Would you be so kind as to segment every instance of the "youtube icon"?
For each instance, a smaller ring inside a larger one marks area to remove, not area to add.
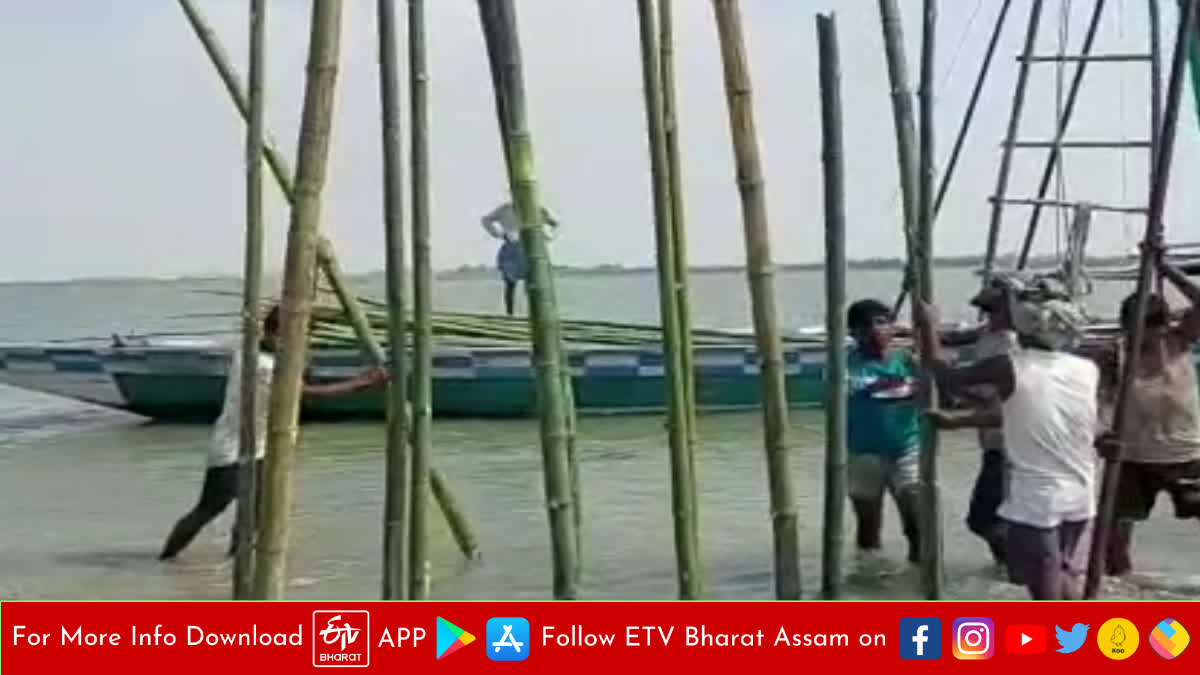
[[[1007,652],[1011,654],[1040,654],[1045,652],[1047,648],[1047,631],[1044,625],[1011,625],[1006,628],[1005,640]]]

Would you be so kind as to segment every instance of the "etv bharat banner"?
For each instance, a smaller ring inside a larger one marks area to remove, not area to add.
[[[1192,672],[1200,665],[1197,649],[1188,649],[1191,629],[1200,630],[1200,603],[785,603],[781,602],[535,603],[35,603],[0,605],[0,668],[10,674],[77,671],[168,672],[177,675],[222,671],[395,673],[417,668],[475,673],[498,662],[519,662],[523,672],[597,667],[734,669],[757,665],[788,664],[797,667],[887,667],[889,671],[963,668],[959,661],[975,661],[973,668],[1086,668],[1090,671],[1135,667],[1125,661]]]

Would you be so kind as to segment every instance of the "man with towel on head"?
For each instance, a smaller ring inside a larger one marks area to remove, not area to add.
[[[1095,362],[1069,352],[1080,340],[1086,317],[1050,279],[1034,277],[1029,283],[1016,276],[1001,276],[996,282],[1004,291],[1008,311],[1021,348],[1009,353],[992,356],[955,368],[938,346],[929,364],[939,387],[952,395],[965,395],[971,387],[992,386],[1000,402],[999,413],[987,422],[1003,431],[1010,472],[1008,488],[997,514],[1006,522],[1006,563],[1011,577],[1026,585],[1033,600],[1082,599],[1086,573],[1088,532],[1096,513],[1096,484],[1100,370]],[[917,319],[929,330],[937,325],[937,309],[924,304]]]

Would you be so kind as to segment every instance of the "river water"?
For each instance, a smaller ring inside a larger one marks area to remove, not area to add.
[[[230,565],[223,557],[233,516],[232,507],[171,565],[154,559],[168,528],[197,498],[209,429],[205,426],[152,424],[135,417],[0,386],[0,489],[5,506],[0,519],[0,599],[220,599],[228,597]],[[547,599],[551,597],[550,552],[543,497],[537,430],[534,421],[434,421],[435,464],[445,472],[481,542],[482,560],[463,562],[437,510],[430,510],[434,599]],[[584,516],[584,597],[595,599],[672,599],[676,593],[665,432],[660,417],[582,418],[579,429]],[[378,423],[307,424],[301,432],[288,595],[292,599],[371,600],[379,597],[384,430]],[[770,530],[761,426],[756,412],[702,415],[698,461],[705,595],[714,599],[767,599],[772,597]],[[235,320],[183,316],[235,311],[238,300],[205,291],[239,289],[237,280],[139,280],[0,285],[0,341],[106,336],[112,332],[184,331],[227,326]],[[961,522],[980,455],[968,433],[943,436],[941,468],[948,592],[953,599],[1024,599],[1023,590],[998,580],[985,550]],[[1136,558],[1142,573],[1131,580],[1105,584],[1105,598],[1200,598],[1200,529],[1194,521],[1175,521],[1164,498],[1153,518],[1138,531]],[[813,597],[819,585],[823,481],[823,417],[821,411],[792,411],[793,473],[800,512],[805,595]],[[617,275],[561,277],[557,285],[566,317],[658,323],[656,283],[652,272]],[[846,548],[847,595],[864,599],[918,598],[915,573],[903,563],[904,548],[894,509],[885,516],[885,559],[860,561]],[[739,273],[702,273],[691,281],[696,325],[737,329],[750,325],[745,277]],[[776,277],[781,323],[790,330],[824,321],[821,272],[785,272]],[[500,305],[499,285],[489,279],[442,279],[435,286],[437,309],[494,312]],[[969,270],[941,270],[935,287],[947,317],[967,317],[966,295],[977,283]],[[850,296],[894,297],[896,271],[856,271],[849,274]],[[1101,284],[1093,308],[1110,315],[1126,286]],[[378,276],[356,280],[362,291],[382,298],[382,281]]]

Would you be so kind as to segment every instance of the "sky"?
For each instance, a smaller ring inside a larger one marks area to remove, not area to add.
[[[0,280],[240,275],[244,242],[244,127],[177,4],[168,0],[40,0],[15,4],[0,27],[0,79],[9,87],[0,134]],[[563,230],[551,249],[556,264],[654,265],[653,215],[635,2],[631,0],[517,0],[517,8],[536,165],[545,204],[558,213]],[[877,2],[869,0],[741,0],[775,262],[811,262],[823,257],[823,196],[815,13],[836,11],[842,73],[848,251],[852,259],[903,255],[894,134]],[[479,227],[479,218],[508,196],[476,1],[429,0],[428,18],[432,224],[434,268],[493,263],[496,245]],[[712,6],[703,0],[676,0],[677,74],[690,263],[696,266],[744,263],[743,231]],[[384,267],[375,1],[346,0],[333,139],[321,226],[349,272],[370,272]],[[1000,155],[1031,1],[1015,0],[964,153],[937,224],[936,255],[982,254]],[[940,173],[951,148],[1001,3],[995,0],[938,2],[935,152]],[[268,2],[266,123],[285,156],[294,165],[311,4],[303,0]],[[1147,64],[1091,64],[1068,136],[1089,139],[1143,139],[1149,135]],[[1149,167],[1145,150],[1068,150],[1064,172],[1066,198],[1145,205]],[[1189,82],[1184,94],[1167,211],[1168,240],[1196,241],[1195,196],[1200,135]],[[1144,0],[1109,1],[1095,52],[1145,52],[1149,33]],[[1077,53],[1093,2],[1048,0],[1036,51]],[[1021,137],[1050,137],[1055,121],[1057,66],[1043,63],[1032,70]],[[196,0],[244,77],[246,59],[247,0]],[[1099,254],[1129,251],[1137,242],[1145,219],[1098,214],[1089,251]],[[274,182],[267,183],[267,273],[282,267],[288,212]],[[1033,193],[1046,151],[1016,150],[1010,193]],[[921,34],[919,0],[899,0],[914,90]],[[1177,19],[1176,3],[1162,2],[1163,80],[1167,78]],[[1018,245],[1029,210],[1016,206],[1005,210],[1002,252]],[[1044,226],[1037,249],[1054,252],[1057,228]],[[396,0],[403,37],[406,2]]]

